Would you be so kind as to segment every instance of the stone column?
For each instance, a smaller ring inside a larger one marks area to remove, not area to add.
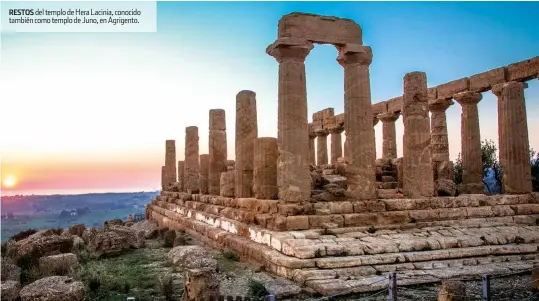
[[[378,115],[378,119],[382,120],[383,140],[383,152],[382,157],[386,159],[397,159],[397,149],[396,138],[395,121],[400,117],[400,112],[387,112]]]
[[[254,142],[258,135],[256,101],[256,93],[244,90],[239,92],[236,97],[236,101],[235,152],[236,158],[235,181],[235,195],[239,198],[246,198],[252,196],[254,148]]]
[[[227,171],[227,151],[226,128],[226,122],[225,111],[222,109],[211,109],[209,112],[209,158],[210,162],[209,173],[209,194],[214,195],[220,195],[220,181],[221,173]]]
[[[279,62],[278,120],[278,145],[279,149],[278,170],[279,199],[289,202],[301,202],[309,199],[311,194],[311,179],[308,152],[308,144],[306,78],[304,60],[313,47],[312,43],[306,40],[297,38],[280,38],[265,50]]]
[[[463,173],[462,177],[464,193],[479,194],[484,193],[483,176],[483,171],[481,145],[480,130],[477,104],[482,98],[481,93],[473,92],[462,92],[454,95],[454,99],[462,106],[461,121],[461,147],[462,165]]]
[[[449,146],[446,117],[446,110],[455,103],[450,99],[437,99],[435,100],[429,101],[429,109],[431,113],[431,149],[433,173],[434,179],[436,182],[436,189],[439,195],[444,194],[454,196],[456,192],[456,186],[454,182],[454,167],[452,162],[449,158]]]
[[[176,159],[175,140],[166,140],[166,147],[165,164],[166,182],[165,180],[166,188],[176,182]]]
[[[256,138],[254,145],[254,182],[253,186],[254,196],[258,199],[276,199],[278,195],[277,178],[277,165],[278,155],[277,138],[264,137],[262,138]]]
[[[208,184],[209,182],[209,154],[203,154],[201,155],[200,156],[200,175],[199,180],[200,190],[200,194],[208,194],[209,190]]]
[[[532,190],[531,173],[529,151],[529,144],[528,129],[524,94],[524,90],[528,84],[520,82],[509,82],[494,86],[492,90],[494,94],[498,97],[499,151],[500,163],[503,173],[502,184],[503,193],[508,194],[515,194],[530,193]]]
[[[183,192],[185,191],[185,187],[184,172],[185,166],[184,161],[178,161],[178,181],[180,185],[180,191]]]
[[[166,186],[167,180],[166,166],[162,166],[161,173],[161,188],[163,191],[167,189],[165,188],[168,188],[167,184]]]
[[[315,145],[315,141],[316,135],[313,129],[313,128],[312,124],[308,124],[309,150],[309,163],[313,165],[316,165],[316,160]]]
[[[423,72],[414,72],[405,74],[404,79],[403,112],[404,122],[403,190],[405,195],[411,198],[424,197],[429,197],[434,195],[434,182],[431,162],[430,139],[430,124],[428,106],[427,83],[426,74]]]
[[[328,159],[327,138],[328,134],[329,136],[329,131],[326,129],[320,129],[316,131],[317,139],[317,165],[323,165],[328,164]]]
[[[331,135],[331,163],[333,163],[337,162],[338,158],[342,157],[343,156],[342,151],[342,139],[341,135],[344,130],[344,127],[340,126],[339,126],[332,128],[329,130]]]
[[[199,161],[199,144],[198,127],[194,126],[186,127],[185,144],[185,191],[191,194],[195,194],[199,193],[200,189],[199,182],[199,172],[200,168]]]
[[[377,195],[375,187],[376,178],[375,171],[375,160],[374,131],[372,123],[371,94],[370,89],[369,66],[372,61],[372,52],[370,47],[352,44],[347,44],[338,48],[339,54],[337,61],[344,67],[345,111],[345,120],[344,124],[346,132],[347,142],[349,142],[349,155],[347,169],[348,190],[352,198],[368,200],[376,199]]]
[[[343,154],[345,158],[349,158],[350,153],[349,150],[349,143],[347,138],[346,129],[344,133],[345,134],[345,138],[344,145]]]

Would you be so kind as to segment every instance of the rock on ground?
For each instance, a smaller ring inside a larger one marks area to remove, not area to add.
[[[5,258],[2,258],[1,265],[1,281],[13,281],[20,282],[21,268],[20,268]]]
[[[190,269],[211,268],[215,270],[217,267],[217,261],[208,253],[206,249],[200,246],[193,245],[195,246],[179,246],[175,247],[168,252],[168,257],[173,263],[173,264],[185,269]]]
[[[41,231],[26,238],[9,245],[7,252],[8,256],[12,257],[17,262],[25,257],[38,258],[50,255],[70,252],[72,250],[73,242],[73,238],[59,235],[45,231]]]
[[[99,232],[92,236],[89,242],[87,248],[93,257],[113,256],[118,255],[125,249],[129,248],[130,246],[126,238],[126,237],[120,235],[115,232],[109,231],[104,232]]]
[[[20,285],[19,281],[14,281],[10,280],[1,283],[1,290],[0,294],[1,298],[2,301],[15,301],[19,300],[19,293],[21,289],[21,285]]]
[[[119,235],[125,237],[126,240],[130,247],[136,248],[140,248],[144,247],[145,243],[145,240],[144,233],[140,231],[136,231],[133,229],[129,227],[117,225],[111,225],[108,227],[108,231],[110,231],[114,232]]]
[[[22,288],[20,295],[21,301],[83,301],[85,298],[84,286],[82,282],[74,281],[73,278],[64,276],[52,276],[50,277],[42,278]]]
[[[78,258],[75,254],[70,253],[62,254],[39,258],[39,266],[40,270],[48,275],[66,275],[77,268],[78,268],[79,264]]]
[[[159,228],[158,223],[152,220],[143,220],[145,221],[138,222],[133,224],[130,228],[136,231],[140,231],[144,232],[144,235],[145,239],[151,239],[156,238],[159,234]]]

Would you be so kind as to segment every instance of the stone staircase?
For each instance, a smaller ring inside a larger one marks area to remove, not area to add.
[[[278,216],[282,211],[279,201],[249,199],[230,199],[207,196],[188,196],[165,192],[150,205],[151,217],[167,227],[186,229],[190,234],[215,247],[234,250],[244,258],[264,264],[267,270],[295,281],[325,295],[343,292],[359,292],[372,291],[388,285],[379,279],[389,272],[396,270],[400,285],[424,283],[456,278],[473,279],[487,273],[495,275],[528,270],[539,261],[539,227],[537,223],[539,211],[539,199],[537,194],[530,195],[500,196],[468,195],[454,197],[415,199],[382,199],[372,202],[350,201],[322,203],[328,215],[289,215],[284,218],[287,224],[306,217],[312,227],[306,230],[275,231],[258,222],[256,217],[265,214]]]

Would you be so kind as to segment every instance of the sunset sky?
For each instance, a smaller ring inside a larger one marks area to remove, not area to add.
[[[539,55],[539,32],[537,28],[538,2],[324,2],[158,2],[157,33],[26,33],[2,34],[0,98],[0,147],[2,183],[16,182],[12,188],[2,187],[1,195],[154,190],[159,189],[166,139],[176,139],[177,160],[183,160],[185,126],[199,126],[200,154],[208,152],[208,109],[225,108],[227,116],[228,158],[234,160],[235,95],[241,90],[254,90],[257,94],[259,136],[277,136],[277,97],[278,63],[264,51],[276,39],[278,21],[282,15],[296,11],[350,18],[362,26],[364,44],[372,47],[374,56],[370,71],[373,103],[401,95],[404,73],[423,70],[427,75],[429,87]],[[331,106],[337,113],[343,113],[343,69],[336,61],[337,53],[333,46],[317,44],[306,60],[309,121],[314,112]],[[491,92],[485,92],[479,106],[482,139],[498,140],[496,99]],[[534,80],[525,91],[531,147],[539,149],[539,81]],[[447,111],[451,158],[455,159],[460,150],[460,106],[456,104]],[[381,154],[382,125],[376,125],[377,154]],[[397,123],[397,136],[402,136],[403,128],[401,118]],[[402,156],[402,140],[398,139],[398,155]]]

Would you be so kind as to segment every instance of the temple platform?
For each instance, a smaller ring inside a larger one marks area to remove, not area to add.
[[[446,279],[477,279],[483,274],[495,275],[529,270],[534,264],[539,263],[539,194],[505,195],[461,195],[457,197],[439,197],[416,199],[379,199],[375,201],[361,201],[346,199],[300,203],[287,203],[277,200],[263,200],[251,198],[235,198],[164,191],[147,207],[147,216],[170,229],[184,229],[192,236],[213,247],[232,250],[243,258],[263,265],[269,271],[297,282],[325,295],[344,292],[363,292],[377,290],[388,285],[380,278],[395,270],[400,285],[406,285],[436,282]]]

